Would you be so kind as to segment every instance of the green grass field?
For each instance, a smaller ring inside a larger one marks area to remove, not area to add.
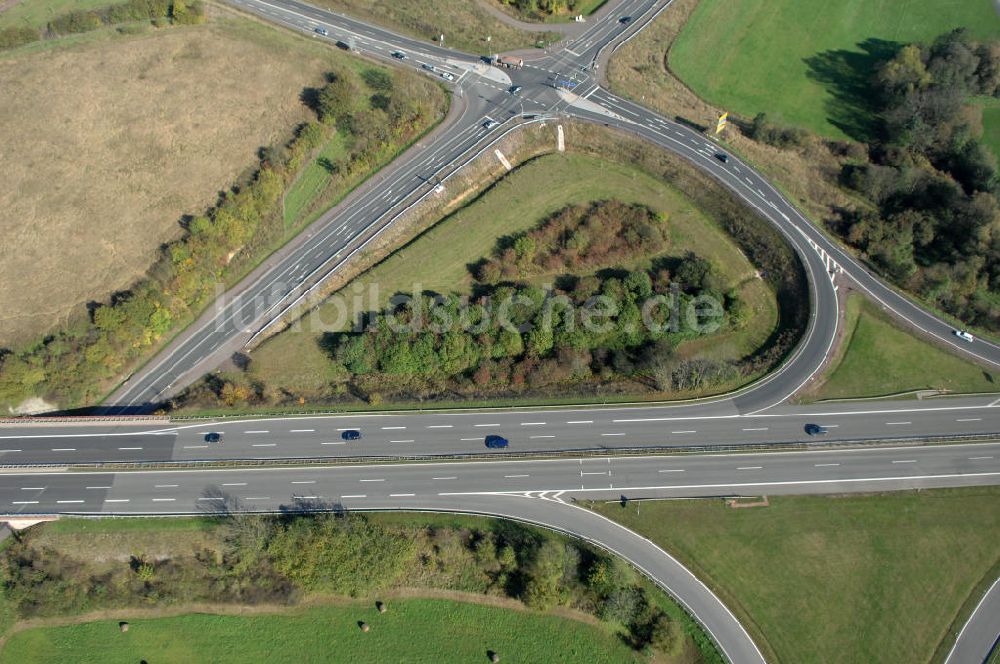
[[[547,215],[569,205],[610,198],[642,204],[669,213],[672,255],[681,255],[688,249],[714,262],[731,286],[736,284],[755,315],[749,326],[740,331],[693,341],[700,352],[717,357],[740,357],[765,341],[777,322],[775,295],[754,275],[754,268],[725,233],[676,190],[632,167],[575,154],[545,156],[532,161],[501,180],[480,198],[442,221],[353,282],[334,301],[350,301],[356,292],[365,293],[365,306],[369,310],[384,306],[395,292],[413,293],[413,289],[466,293],[473,283],[467,266],[490,252],[499,237],[531,228]],[[339,315],[339,305],[327,302],[292,328],[270,340],[253,354],[252,372],[267,384],[305,390],[319,390],[335,377],[332,363],[317,343],[321,332],[347,329],[353,319]],[[375,285],[378,296],[367,298]]]
[[[13,27],[44,27],[51,20],[61,14],[74,10],[83,10],[103,7],[114,4],[115,0],[22,0],[0,13],[0,28]]]
[[[647,536],[678,557],[717,592],[748,628],[769,662],[888,663],[929,661],[963,606],[984,577],[1000,563],[1000,486],[859,496],[771,497],[769,507],[732,509],[717,500],[648,502],[623,508],[617,503],[596,505],[596,510]]]
[[[992,152],[1000,161],[1000,105],[994,102],[982,109],[982,114],[983,134],[981,140]]]
[[[822,399],[879,396],[921,389],[936,389],[964,393],[1000,391],[1000,374],[992,373],[929,342],[923,340],[898,327],[872,304],[860,296],[855,295],[848,298],[846,324],[847,344],[839,359],[834,362],[827,379],[809,398]]]
[[[723,0],[702,0],[671,51],[669,64],[676,74],[706,100],[748,117],[761,112],[826,136],[863,138],[869,129],[865,87],[875,60],[892,51],[897,44],[930,39],[955,27],[967,27],[978,37],[1000,37],[1000,19],[988,0],[913,0],[903,3],[892,0],[744,0],[736,3]]]
[[[618,663],[646,661],[606,628],[556,616],[445,600],[408,599],[389,602],[389,611],[381,615],[370,603],[312,609],[285,615],[228,616],[197,614],[166,618],[132,620],[124,610],[120,618],[67,626],[38,628],[14,633],[0,655],[4,661],[22,664],[62,661],[102,664],[146,662],[280,662],[424,663],[431,664],[488,662],[488,651],[496,651],[505,663],[567,662]],[[130,621],[129,632],[120,633],[117,619]],[[359,620],[371,625],[368,634],[359,629]]]
[[[302,222],[306,211],[313,202],[324,190],[330,178],[330,172],[324,163],[335,163],[347,154],[347,147],[343,133],[337,131],[323,147],[312,161],[304,168],[296,180],[290,187],[284,198],[284,218],[286,227],[292,227]]]

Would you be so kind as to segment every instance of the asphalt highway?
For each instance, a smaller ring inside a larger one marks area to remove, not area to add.
[[[997,397],[982,397],[878,402],[866,401],[778,407],[755,415],[741,415],[729,402],[671,407],[651,406],[440,412],[365,413],[326,416],[108,425],[37,423],[0,426],[0,465],[14,465],[217,460],[368,457],[399,458],[490,454],[501,459],[503,455],[650,448],[744,447],[776,443],[820,444],[846,441],[901,440],[935,436],[1000,435],[1000,406]],[[484,447],[485,435],[503,435],[510,443],[506,450],[489,450]],[[806,424],[818,424],[828,429],[826,434],[810,436],[805,431]],[[360,440],[344,440],[343,433],[348,430],[360,432]],[[207,442],[208,433],[221,433],[221,443]]]
[[[0,513],[11,515],[40,514],[158,514],[191,513],[218,508],[265,511],[306,508],[310,505],[341,505],[348,509],[380,508],[400,498],[447,499],[455,509],[467,507],[467,499],[476,496],[518,496],[550,499],[554,501],[656,497],[694,497],[854,492],[993,484],[1000,484],[1000,443],[963,444],[833,449],[812,451],[649,456],[609,456],[570,458],[254,468],[151,470],[113,472],[11,471],[0,474]],[[403,508],[408,501],[396,501]]]
[[[999,434],[997,397],[790,406],[781,404],[824,365],[838,331],[837,287],[849,280],[896,317],[947,346],[990,367],[1000,367],[1000,347],[987,341],[964,342],[953,335],[952,327],[879,279],[809,221],[756,170],[701,134],[601,88],[599,63],[668,6],[670,0],[622,0],[581,31],[548,51],[527,56],[524,68],[504,70],[486,65],[479,54],[465,54],[292,0],[232,0],[232,4],[284,27],[380,61],[414,69],[445,83],[454,93],[450,116],[435,130],[253,272],[109,397],[105,405],[127,412],[147,412],[229,358],[419,201],[448,192],[450,176],[527,118],[582,120],[629,132],[674,153],[715,178],[781,232],[800,258],[809,281],[811,316],[805,336],[781,368],[753,385],[716,399],[672,405],[342,415],[319,417],[93,425],[19,424],[0,428],[0,512],[11,514],[180,514],[245,509],[268,511],[323,508],[457,510],[506,516],[542,524],[582,536],[624,556],[685,604],[733,662],[762,662],[758,649],[733,616],[703,584],[653,543],[571,504],[571,500],[868,491],[1000,483],[1000,443],[883,447],[721,455],[611,456],[615,450],[656,447],[745,446],[757,443],[909,440],[929,436]],[[506,436],[511,447],[485,460],[318,467],[62,473],[53,469],[9,470],[16,465],[339,457],[415,457],[482,453],[485,434]],[[974,615],[950,662],[959,662],[994,627]],[[608,452],[608,456],[513,460],[503,455],[575,451]],[[806,423],[828,427],[820,438],[805,435]],[[361,431],[361,440],[343,440],[346,429]],[[221,443],[208,443],[206,433],[222,433]]]
[[[953,646],[943,664],[987,664],[992,653],[997,649],[1000,638],[1000,577],[990,587],[977,605],[960,631]]]
[[[1000,447],[999,443],[749,454],[583,458],[576,459],[369,465],[362,466],[102,472],[15,472],[0,474],[0,510],[12,517],[59,514],[92,515],[130,515],[225,514],[232,511],[387,510],[453,511],[506,517],[554,528],[583,538],[625,558],[673,596],[701,623],[731,663],[764,662],[756,645],[729,609],[688,570],[650,540],[572,503],[581,499],[620,501],[648,497],[736,496],[765,494],[862,492],[1000,483]],[[968,635],[989,631],[976,623]]]

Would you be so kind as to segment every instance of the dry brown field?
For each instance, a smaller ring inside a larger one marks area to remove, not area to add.
[[[84,304],[130,286],[151,264],[161,243],[180,235],[182,215],[202,212],[257,162],[258,148],[288,138],[296,124],[310,116],[299,97],[303,88],[320,83],[332,60],[343,56],[310,41],[228,13],[213,16],[206,25],[145,30],[136,36],[107,30],[37,48],[29,47],[0,57],[0,235],[0,347],[31,338],[84,313]]]

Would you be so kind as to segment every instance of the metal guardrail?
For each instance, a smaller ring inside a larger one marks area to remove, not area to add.
[[[83,416],[46,416],[27,416],[0,418],[0,425],[7,424],[62,424],[71,423],[136,422],[161,422],[170,423],[171,417],[164,415],[105,415]]]

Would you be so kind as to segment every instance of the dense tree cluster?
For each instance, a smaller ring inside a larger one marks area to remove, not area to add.
[[[498,246],[493,257],[480,263],[476,275],[479,281],[490,284],[526,277],[533,274],[580,270],[632,261],[636,256],[661,254],[668,246],[666,216],[658,214],[646,207],[612,200],[596,202],[588,206],[576,205],[566,207],[550,217],[534,229],[506,239]]]
[[[626,564],[582,543],[509,522],[485,520],[481,528],[409,525],[387,526],[361,515],[346,514],[334,505],[298,505],[335,510],[309,516],[264,516],[228,511],[236,506],[231,497],[219,494],[224,509],[203,530],[208,548],[181,556],[152,558],[137,550],[127,562],[100,562],[36,540],[31,530],[0,551],[0,579],[6,606],[21,619],[141,606],[169,606],[201,602],[294,604],[309,596],[370,595],[396,587],[426,587],[458,590],[520,599],[528,605],[542,610],[561,605],[587,611],[623,629],[623,636],[638,650],[675,651],[685,634],[705,645],[707,637],[689,620],[669,616]]]
[[[560,275],[558,288],[547,289],[523,283],[482,283],[474,297],[425,293],[402,298],[384,311],[367,315],[364,331],[331,335],[324,343],[358,388],[367,393],[431,385],[482,393],[500,385],[506,391],[537,390],[561,384],[611,380],[617,377],[637,377],[665,390],[695,389],[736,377],[737,369],[728,363],[690,361],[674,357],[672,351],[681,340],[731,325],[740,309],[734,295],[715,291],[717,279],[709,262],[691,253],[679,259],[657,258],[650,269],[607,269],[581,276]],[[518,274],[558,270],[553,256],[588,268],[607,260],[662,250],[666,243],[662,220],[646,208],[609,201],[585,208],[570,207],[558,213],[533,230],[502,242],[493,259],[476,267],[481,279],[492,281],[494,274],[482,266],[503,264],[509,252]],[[577,243],[571,239],[586,234],[591,240]],[[604,223],[616,233],[601,232]],[[530,241],[532,250],[517,249]]]
[[[216,295],[215,287],[250,264],[286,233],[282,215],[282,196],[298,172],[336,129],[323,121],[304,124],[288,144],[265,150],[254,177],[225,195],[216,207],[186,221],[187,234],[166,246],[147,277],[127,292],[117,294],[107,303],[92,306],[90,316],[16,351],[0,351],[0,403],[15,404],[30,396],[45,396],[63,404],[88,403],[99,397],[101,383],[120,374],[178,323],[189,320]],[[436,110],[426,96],[417,94],[408,78],[387,75],[377,90],[366,85],[355,73],[346,71],[329,75],[330,81],[353,80],[360,97],[344,101],[352,118],[377,111],[383,124],[375,134],[366,129],[348,135],[349,155],[338,164],[332,177],[347,179],[368,171],[411,138]],[[396,112],[391,116],[373,106],[367,95],[383,95]],[[355,131],[353,123],[343,131]]]
[[[1000,42],[976,42],[963,29],[944,34],[930,45],[914,44],[905,46],[890,60],[882,64],[874,78],[872,94],[879,102],[882,133],[880,142],[871,148],[872,159],[848,164],[841,175],[844,184],[863,195],[872,205],[844,211],[836,228],[892,279],[966,322],[1000,330],[1000,225],[996,158],[976,139],[975,114],[968,104],[971,96],[997,96],[1000,83]]]

